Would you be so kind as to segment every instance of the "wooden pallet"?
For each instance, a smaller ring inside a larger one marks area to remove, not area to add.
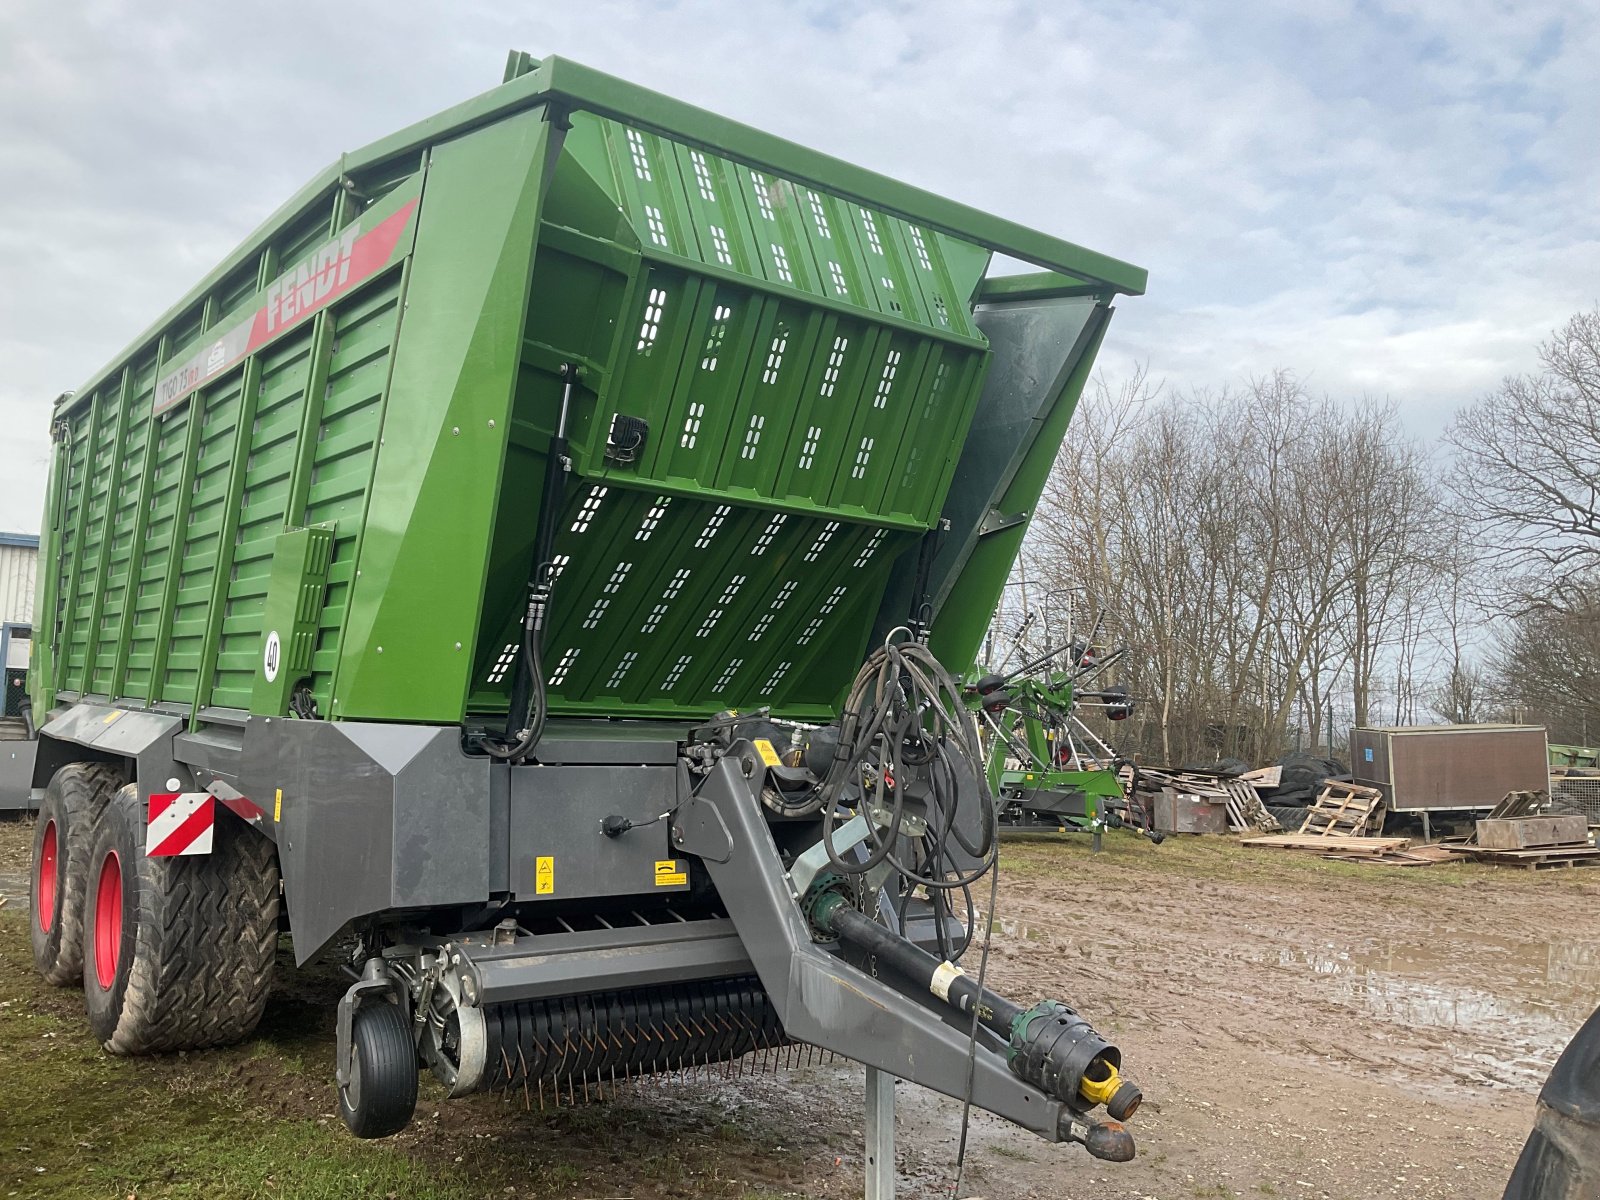
[[[1408,849],[1411,839],[1403,837],[1370,837],[1333,834],[1287,834],[1242,839],[1241,845],[1260,848],[1300,849],[1329,853],[1375,855]]]
[[[1600,850],[1590,846],[1512,850],[1492,850],[1471,846],[1449,847],[1455,854],[1468,856],[1480,863],[1523,869],[1562,869],[1582,867],[1600,867]]]
[[[1282,831],[1282,825],[1265,807],[1254,785],[1241,779],[1226,779],[1219,782],[1225,793],[1226,809],[1230,828],[1240,833],[1273,833]]]
[[[1298,833],[1305,836],[1336,836],[1361,837],[1381,830],[1385,811],[1383,793],[1378,789],[1356,784],[1328,781],[1307,813]]]
[[[1266,809],[1255,786],[1243,777],[1229,777],[1207,772],[1142,768],[1139,775],[1140,786],[1148,788],[1152,785],[1223,802],[1229,830],[1243,833],[1275,833],[1283,831],[1283,827]]]
[[[1407,867],[1436,865],[1455,860],[1457,856],[1451,853],[1448,848],[1436,845],[1423,845],[1404,849],[1370,853],[1352,854],[1345,852],[1321,854],[1324,859]]]

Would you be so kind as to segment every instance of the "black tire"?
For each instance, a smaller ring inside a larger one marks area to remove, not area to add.
[[[58,987],[78,982],[82,976],[82,933],[89,858],[95,824],[108,801],[125,780],[119,771],[108,763],[80,762],[61,766],[45,788],[37,814],[30,884],[30,934],[35,967],[47,982]]]
[[[387,1000],[372,1000],[357,1009],[352,1020],[350,1060],[346,1065],[348,1082],[339,1087],[339,1113],[352,1134],[365,1139],[388,1137],[402,1130],[412,1118],[417,1102],[419,1068],[409,1023],[402,1009]]]
[[[231,1044],[251,1034],[258,1022],[268,994],[278,938],[279,877],[274,846],[265,838],[225,813],[218,812],[210,855],[150,858],[144,854],[145,819],[135,787],[123,787],[105,807],[89,858],[82,975],[90,1026],[107,1051],[130,1056]],[[115,902],[121,915],[114,932],[100,905]]]
[[[1265,805],[1266,811],[1277,819],[1284,832],[1290,834],[1297,833],[1304,822],[1308,810],[1303,807],[1276,805]]]

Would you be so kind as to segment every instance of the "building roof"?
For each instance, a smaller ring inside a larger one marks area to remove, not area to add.
[[[27,534],[7,532],[0,532],[0,546],[7,546],[37,549],[40,544],[40,536],[36,534]]]

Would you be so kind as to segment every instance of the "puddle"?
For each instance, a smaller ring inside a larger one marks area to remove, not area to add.
[[[1030,941],[1044,940],[1048,935],[1047,931],[1032,927],[1024,922],[1003,918],[994,918],[989,923],[989,932]],[[981,922],[981,910],[978,915]]]
[[[5,901],[0,911],[26,913],[29,909],[30,884],[28,875],[24,873],[12,873],[0,872],[0,897]]]
[[[1591,1014],[1600,996],[1600,942],[1576,941],[1522,942],[1476,934],[1466,943],[1443,943],[1431,947],[1380,945],[1365,949],[1286,947],[1249,956],[1252,960],[1311,972],[1325,979],[1330,996],[1395,1025],[1464,1035],[1460,1055],[1478,1069],[1467,1073],[1490,1085],[1540,1083],[1578,1026]]]

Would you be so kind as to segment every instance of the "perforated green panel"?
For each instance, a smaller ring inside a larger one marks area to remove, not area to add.
[[[545,662],[555,709],[574,712],[590,705],[617,713],[706,712],[708,706],[769,704],[791,710],[832,701],[841,664],[858,663],[879,595],[896,556],[915,541],[915,535],[822,517],[751,508],[593,483],[579,487],[570,500],[557,543],[557,580]],[[477,665],[475,703],[504,706],[514,664],[518,629],[507,619]]]

